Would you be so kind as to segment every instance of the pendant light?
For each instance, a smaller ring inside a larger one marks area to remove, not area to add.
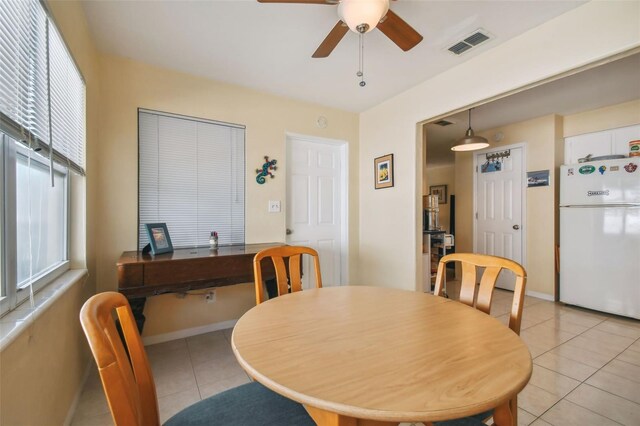
[[[489,147],[489,143],[487,139],[479,136],[475,136],[473,129],[471,127],[471,108],[468,112],[469,116],[469,126],[464,137],[455,142],[455,145],[450,149],[453,151],[472,151],[481,149]]]

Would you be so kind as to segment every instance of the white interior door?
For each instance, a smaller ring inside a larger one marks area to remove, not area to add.
[[[476,155],[476,220],[474,244],[474,252],[508,258],[522,264],[523,248],[523,242],[522,233],[524,232],[522,216],[523,192],[523,161],[522,148],[510,148],[510,156],[502,158],[500,167],[482,167],[487,162],[486,155],[493,152],[485,152]],[[513,275],[507,271],[503,271],[498,279],[497,286],[506,289],[513,290],[514,284]],[[499,153],[505,149],[494,151]]]
[[[343,258],[345,245],[343,223],[344,196],[346,195],[344,174],[345,156],[343,146],[331,143],[323,143],[289,136],[287,145],[287,243],[293,245],[303,245],[311,247],[318,251],[320,260],[323,286],[341,285],[343,281]],[[313,265],[307,255],[303,257],[303,288],[315,288],[315,278],[312,273]]]

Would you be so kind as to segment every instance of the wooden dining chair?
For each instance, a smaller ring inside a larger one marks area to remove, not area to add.
[[[262,276],[261,261],[266,258],[271,258],[273,262],[276,274],[278,296],[284,294],[291,292],[302,291],[302,285],[301,256],[304,254],[311,256],[313,259],[315,274],[316,288],[321,288],[322,284],[319,257],[317,251],[311,248],[302,246],[283,246],[265,249],[259,252],[255,255],[253,262],[256,297],[256,304],[259,304],[267,300],[265,293]],[[288,265],[285,264],[285,258],[288,258]]]
[[[128,301],[121,293],[106,292],[95,295],[86,301],[80,313],[80,320],[97,366],[114,423],[125,426],[160,425],[157,396],[152,372]],[[299,424],[311,426],[315,424],[302,405],[273,392],[255,381],[215,395],[190,406],[172,417],[164,424],[169,426],[190,425],[268,425]],[[117,330],[113,312],[120,321],[124,343]]]
[[[443,256],[438,265],[434,295],[442,296],[445,282],[446,264],[453,262],[461,262],[462,274],[459,301],[469,306],[474,307],[485,313],[490,314],[492,301],[495,287],[499,274],[503,270],[511,271],[515,276],[515,285],[509,320],[509,328],[519,335],[521,324],[526,283],[527,277],[525,269],[518,263],[512,260],[500,257],[473,253],[456,253]],[[455,426],[484,425],[483,420],[492,416],[492,411],[470,417],[434,423],[438,426]],[[509,403],[512,416],[517,425],[517,395]],[[483,273],[479,285],[477,285],[477,268],[483,268]]]
[[[462,274],[459,301],[476,308],[485,313],[490,314],[492,300],[495,287],[499,274],[503,269],[511,271],[515,276],[514,294],[509,321],[509,327],[519,336],[522,315],[525,290],[527,276],[524,268],[515,261],[501,257],[470,253],[455,253],[444,256],[439,263],[436,278],[436,284],[434,294],[440,296],[444,287],[446,264],[453,262],[461,262]],[[484,270],[479,286],[477,286],[477,267],[483,268]]]

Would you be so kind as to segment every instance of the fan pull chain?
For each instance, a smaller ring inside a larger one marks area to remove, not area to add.
[[[364,34],[360,32],[359,37],[359,69],[356,75],[361,78],[361,80],[359,84],[362,88],[363,87],[367,84],[364,80]]]

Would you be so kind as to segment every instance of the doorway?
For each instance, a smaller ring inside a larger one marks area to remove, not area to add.
[[[525,143],[481,151],[474,156],[474,209],[475,213],[474,228],[474,252],[508,258],[524,266],[525,235],[526,231],[523,224],[526,199],[525,183],[526,179],[524,175],[525,165]],[[513,291],[515,281],[508,271],[502,271],[498,279],[497,287]]]
[[[347,281],[348,249],[348,163],[346,142],[296,135],[288,135],[286,143],[287,173],[286,210],[287,244],[308,246],[315,249],[319,253],[323,286],[332,286],[341,285]],[[308,273],[303,276],[303,288],[315,288],[315,277]],[[303,260],[303,271],[310,271],[313,266],[306,255]]]

